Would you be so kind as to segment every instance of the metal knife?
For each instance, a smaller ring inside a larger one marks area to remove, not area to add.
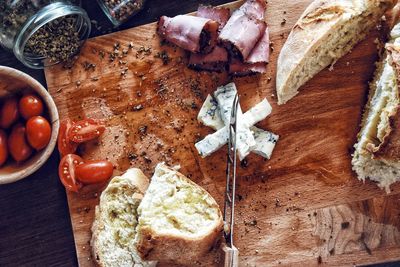
[[[236,144],[237,122],[238,107],[239,103],[239,98],[237,94],[236,94],[233,102],[230,120],[229,129],[228,151],[227,155],[226,176],[226,186],[224,208],[223,216],[224,224],[224,232],[225,244],[223,250],[225,253],[224,267],[239,267],[239,252],[237,248],[233,245],[234,222],[235,195],[236,185],[236,169],[237,161]]]

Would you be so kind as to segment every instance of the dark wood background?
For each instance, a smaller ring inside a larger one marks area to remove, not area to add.
[[[65,191],[58,179],[54,179],[57,170],[59,158],[58,153],[54,152],[48,162],[37,172],[24,180],[8,185],[0,185],[0,266],[77,266],[76,255]],[[94,25],[91,36],[98,36],[112,31],[116,31],[155,21],[162,15],[175,15],[181,13],[186,13],[194,11],[200,3],[217,5],[231,1],[217,0],[198,1],[192,0],[175,0],[171,1],[159,0],[148,0],[143,11],[119,28],[114,29],[105,17],[95,1],[83,1],[83,6],[87,11],[91,19],[98,21]],[[45,85],[44,73],[40,70],[31,70],[24,66],[8,51],[0,50],[0,65],[6,65],[23,71],[31,75]],[[400,263],[389,263],[379,266],[400,266]]]

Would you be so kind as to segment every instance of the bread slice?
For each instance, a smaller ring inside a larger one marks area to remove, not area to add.
[[[197,262],[201,262],[202,258],[214,247],[219,239],[222,235],[223,224],[221,212],[216,202],[209,193],[175,170],[161,163],[157,165],[149,187],[138,209],[139,217],[139,222],[137,228],[137,249],[143,259],[150,260],[159,260],[164,262],[192,266]]]
[[[308,7],[294,26],[290,34],[279,55],[277,66],[277,77],[276,84],[278,100],[278,104],[284,104],[298,93],[298,89],[314,76],[329,65],[333,64],[340,58],[351,50],[360,40],[364,39],[369,31],[378,24],[379,20],[387,10],[393,6],[396,0],[315,0]]]
[[[148,178],[138,169],[130,169],[124,175],[113,178],[107,187],[102,193],[100,197],[100,203],[95,210],[95,219],[92,228],[92,235],[91,244],[93,257],[98,266],[107,267],[146,267],[155,266],[156,262],[146,262],[141,259],[136,250],[135,240],[137,220],[137,209],[145,191],[149,185]]]
[[[377,68],[373,82],[371,82],[370,87],[369,99],[364,111],[361,130],[359,134],[352,161],[353,169],[357,174],[359,179],[364,180],[368,178],[377,182],[381,188],[385,188],[389,193],[391,184],[400,180],[400,109],[399,88],[400,84],[400,24],[397,24],[392,30],[389,43],[386,46],[386,51],[383,59],[377,64]]]

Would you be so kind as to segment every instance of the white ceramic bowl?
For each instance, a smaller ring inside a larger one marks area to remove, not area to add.
[[[8,95],[29,90],[37,93],[43,101],[45,105],[48,119],[52,126],[52,132],[50,141],[47,147],[41,151],[37,152],[26,161],[22,163],[18,164],[10,160],[4,166],[0,167],[0,184],[12,183],[30,175],[41,167],[51,155],[56,145],[59,127],[59,115],[55,104],[49,93],[47,91],[40,83],[30,76],[18,70],[0,65],[0,99]]]

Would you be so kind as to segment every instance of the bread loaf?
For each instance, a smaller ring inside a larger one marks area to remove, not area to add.
[[[349,52],[360,40],[364,39],[369,31],[377,25],[379,20],[387,10],[393,6],[396,0],[315,0],[308,7],[294,26],[290,34],[279,55],[277,67],[277,77],[276,84],[278,100],[278,104],[284,104],[298,93],[298,89],[319,72],[328,66],[335,63],[338,59]]]

